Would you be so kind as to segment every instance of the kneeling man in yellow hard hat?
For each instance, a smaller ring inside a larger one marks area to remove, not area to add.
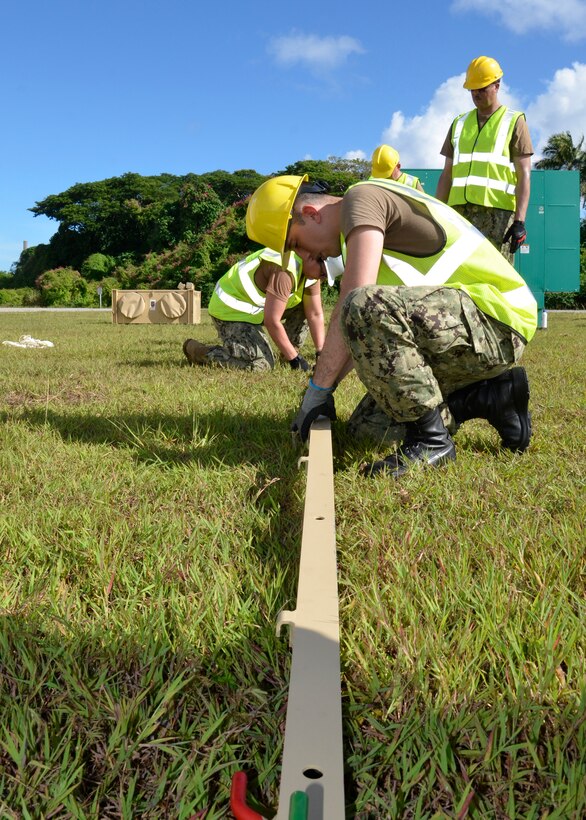
[[[455,445],[442,417],[442,406],[447,404],[457,426],[471,418],[485,418],[498,431],[503,446],[514,451],[525,451],[530,441],[529,388],[525,369],[515,366],[537,325],[537,306],[533,295],[519,274],[478,230],[451,208],[429,195],[389,180],[367,180],[351,186],[343,197],[332,196],[319,184],[309,184],[306,176],[278,176],[264,182],[251,197],[246,214],[248,237],[281,253],[294,252],[306,260],[321,261],[342,254],[345,263],[339,298],[331,318],[323,349],[291,429],[306,441],[312,421],[321,414],[335,419],[334,390],[353,367],[378,406],[392,419],[405,424],[405,437],[397,452],[364,467],[364,473],[401,476],[415,464],[435,466],[455,459]]]
[[[222,343],[221,345],[206,345],[195,339],[185,340],[183,351],[190,364],[209,365],[214,364],[229,368],[256,371],[273,370],[275,358],[269,339],[274,343],[282,359],[292,368],[307,371],[311,368],[299,350],[310,332],[318,356],[323,346],[325,335],[324,321],[319,281],[326,275],[325,266],[311,259],[305,262],[299,257],[291,254],[284,264],[280,254],[268,247],[249,255],[232,266],[216,284],[208,309]]]

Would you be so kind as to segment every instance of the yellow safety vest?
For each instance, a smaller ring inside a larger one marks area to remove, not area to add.
[[[418,210],[424,212],[440,225],[447,237],[444,246],[438,253],[424,257],[417,257],[384,248],[376,284],[388,285],[419,286],[439,285],[460,289],[467,293],[482,312],[515,330],[528,342],[534,334],[537,324],[537,304],[530,290],[520,275],[491,243],[472,225],[446,204],[425,193],[389,180],[376,179],[360,182],[355,185],[377,185],[414,202]],[[341,236],[344,263],[346,259],[345,238]]]
[[[402,172],[398,179],[393,181],[406,185],[415,189],[417,189],[417,186],[420,180],[416,176]]]
[[[241,321],[260,325],[264,320],[264,310],[266,295],[256,286],[254,275],[262,260],[282,266],[282,256],[271,249],[266,248],[251,254],[231,267],[229,271],[220,278],[216,285],[208,306],[209,315],[223,321]],[[302,261],[296,254],[291,254],[288,269],[293,278],[293,288],[285,309],[290,309],[302,302],[304,289],[314,284],[316,280],[309,280],[304,277],[302,271]]]
[[[510,142],[517,120],[525,114],[501,106],[479,130],[476,109],[458,116],[454,121],[452,127],[452,142],[454,150],[451,187],[448,202],[450,206],[468,203],[514,211],[516,206],[515,190],[517,181],[515,169],[510,156]]]
[[[420,181],[418,177],[402,172],[399,177],[395,180],[390,180],[417,189],[417,185]],[[381,177],[370,176],[368,181],[372,181],[377,179],[381,179]]]

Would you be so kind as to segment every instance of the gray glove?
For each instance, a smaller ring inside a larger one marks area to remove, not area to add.
[[[307,439],[309,434],[309,430],[314,420],[320,416],[325,416],[333,420],[337,419],[333,395],[335,387],[322,388],[315,386],[312,380],[310,379],[309,385],[304,395],[300,409],[293,421],[291,428],[292,436],[295,441],[298,437],[304,443]]]

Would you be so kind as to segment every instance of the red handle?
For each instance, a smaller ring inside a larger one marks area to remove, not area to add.
[[[248,806],[246,802],[247,780],[247,774],[243,771],[238,771],[233,775],[231,788],[230,803],[231,809],[236,820],[263,820],[262,816]]]

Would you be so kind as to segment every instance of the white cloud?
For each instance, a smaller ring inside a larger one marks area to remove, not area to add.
[[[569,131],[575,144],[586,135],[586,64],[575,62],[572,66],[557,70],[545,91],[526,107],[527,120],[536,152],[540,151],[552,134]]]
[[[401,155],[401,163],[404,167],[419,168],[436,168],[443,167],[443,158],[440,154],[440,150],[453,118],[459,113],[469,110],[472,106],[469,92],[462,87],[465,75],[461,74],[445,81],[436,91],[426,109],[420,114],[408,118],[401,110],[392,113],[390,123],[381,135],[381,141],[392,145]]]
[[[558,31],[568,41],[576,41],[586,38],[586,5],[583,0],[502,0],[497,4],[483,0],[454,0],[451,8],[455,11],[471,11],[498,18],[504,27],[518,34],[524,34],[533,30]]]
[[[354,159],[363,160],[367,158],[365,152],[359,149],[357,150],[352,150],[348,151],[344,154],[343,159],[352,160]]]
[[[341,65],[352,54],[363,54],[364,50],[359,41],[354,38],[344,35],[336,37],[332,36],[320,37],[316,35],[306,35],[299,33],[293,33],[289,35],[276,38],[269,43],[268,52],[273,56],[277,63],[284,66],[305,65],[314,70],[333,69]]]
[[[392,145],[400,153],[402,165],[407,168],[442,168],[444,162],[440,150],[453,118],[458,114],[473,108],[469,92],[462,87],[465,73],[446,80],[436,91],[423,113],[410,117],[399,110],[391,114],[390,123],[382,133],[380,141]],[[539,158],[541,150],[552,134],[569,130],[575,143],[586,133],[586,64],[575,62],[572,66],[557,70],[547,85],[545,91],[532,101],[523,103],[514,95],[504,81],[501,82],[500,101],[517,110],[524,110],[535,150],[534,160]],[[375,146],[367,151],[368,157]]]
[[[448,79],[438,88],[424,112],[411,118],[406,116],[400,111],[393,112],[390,124],[382,135],[382,140],[396,148],[401,156],[401,164],[406,167],[441,167],[444,162],[439,152],[450,124],[456,114],[470,107],[469,94],[462,87],[463,75]]]

